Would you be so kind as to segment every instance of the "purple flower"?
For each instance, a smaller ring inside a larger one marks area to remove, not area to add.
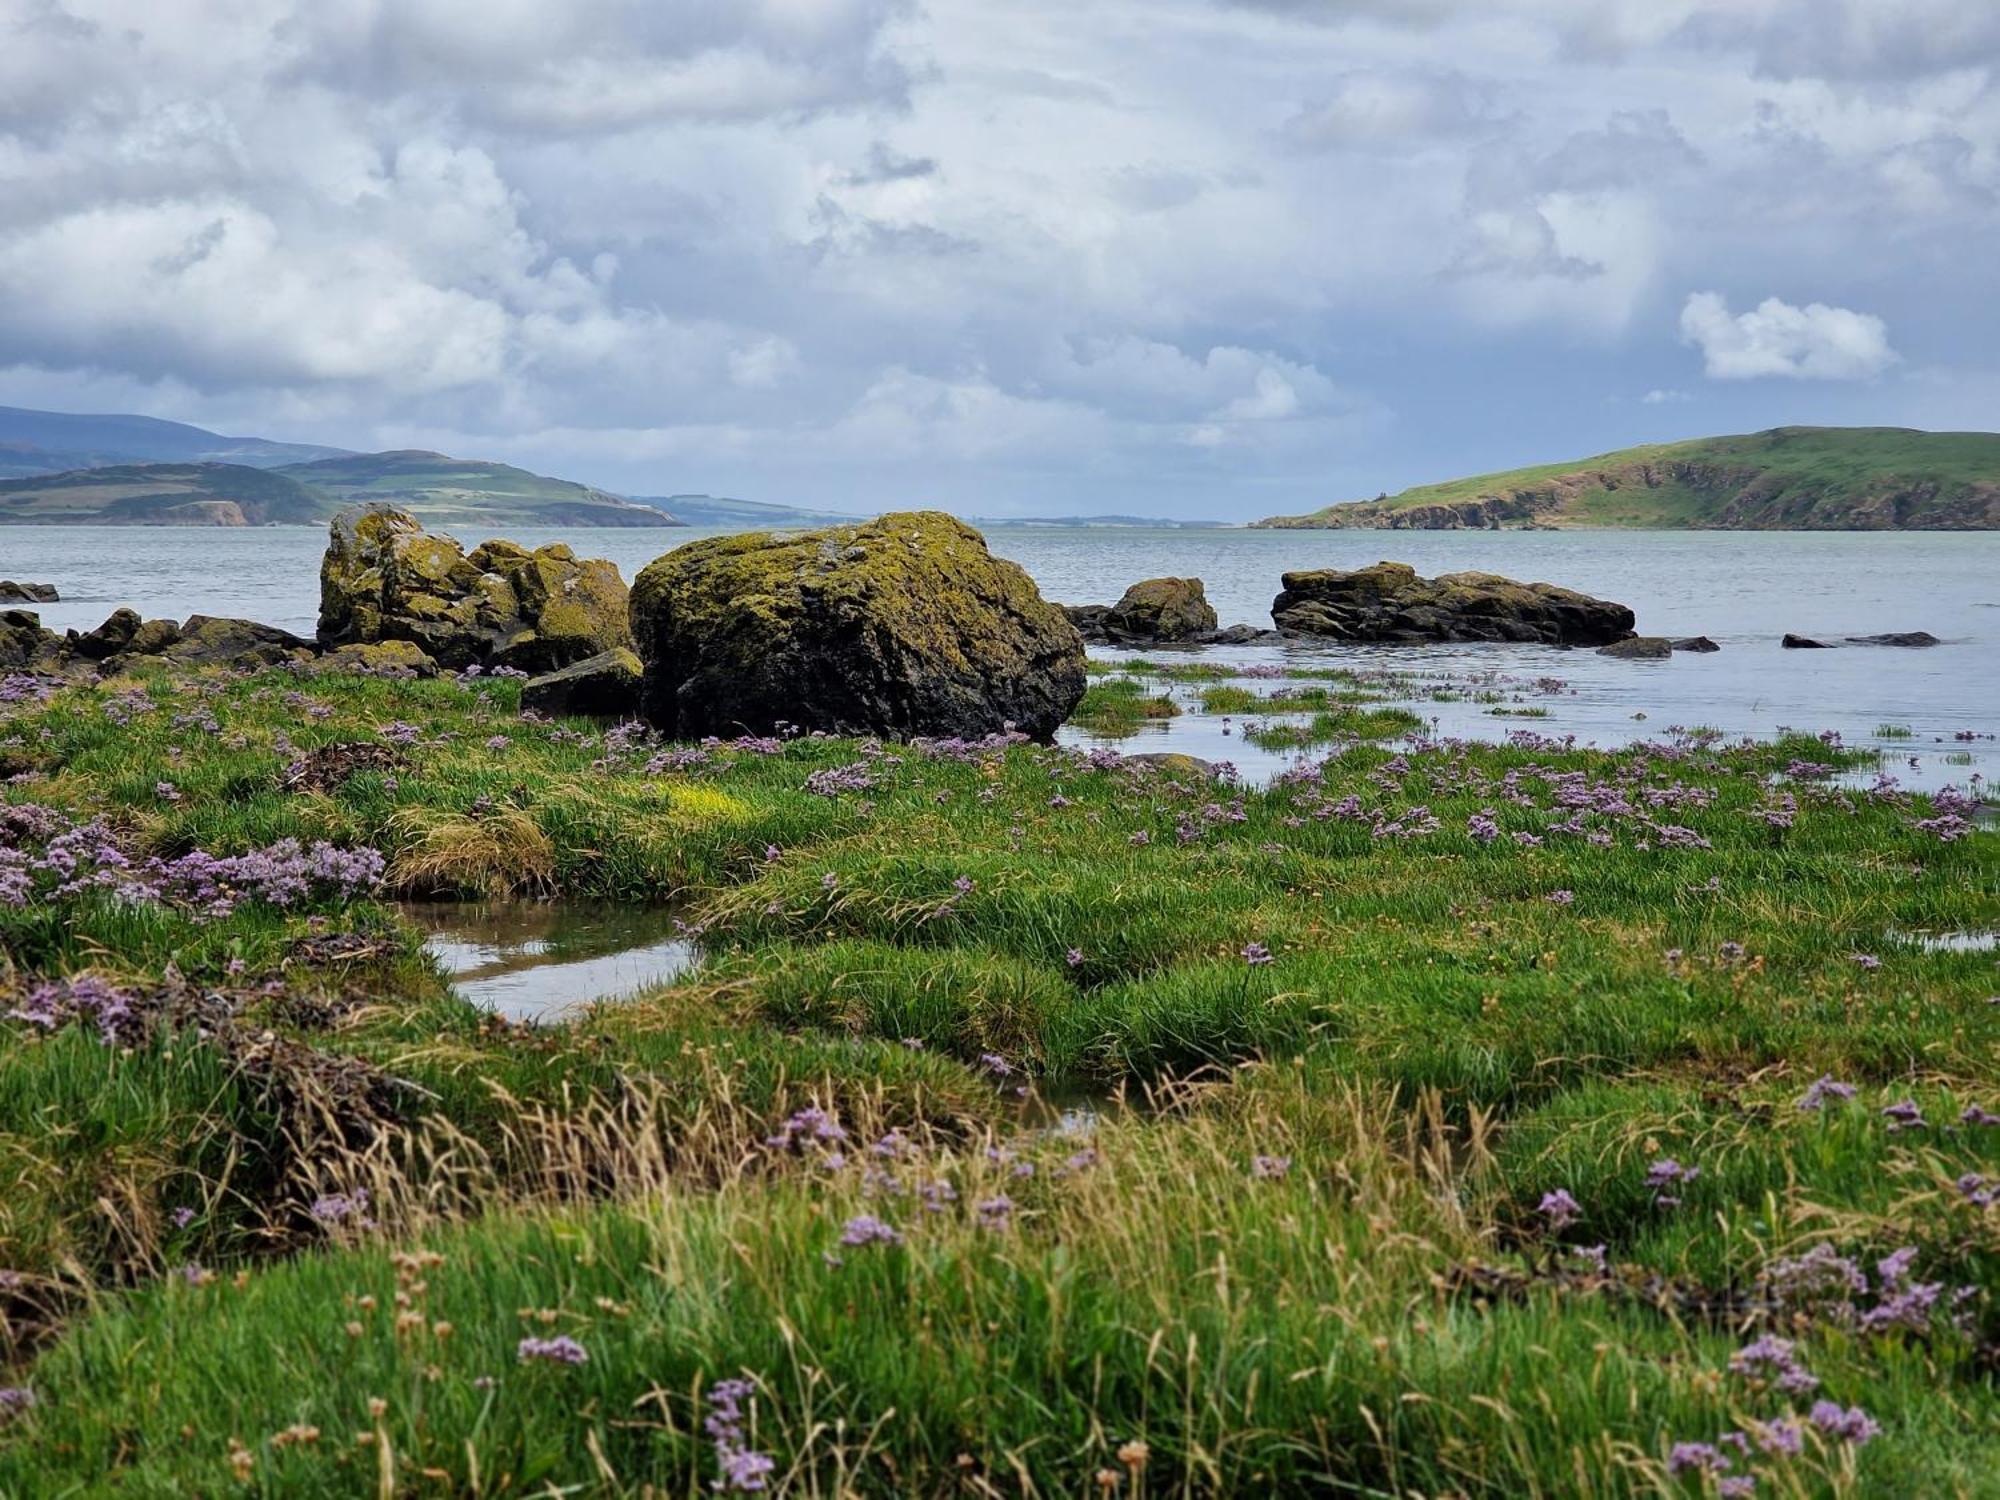
[[[1856,952],[1850,955],[1851,960],[1866,971],[1873,971],[1880,968],[1881,962],[1879,958],[1873,955]]]
[[[732,1379],[719,1382],[708,1390],[709,1413],[703,1424],[713,1443],[720,1475],[712,1487],[723,1492],[751,1492],[764,1490],[776,1463],[771,1457],[748,1448],[743,1403],[754,1391],[748,1380]]]
[[[852,1249],[878,1243],[892,1245],[901,1243],[902,1235],[891,1225],[871,1214],[862,1214],[849,1218],[843,1227],[839,1243]]]
[[[1879,1434],[1883,1429],[1859,1406],[1843,1409],[1835,1402],[1822,1400],[1815,1403],[1811,1410],[1810,1419],[1813,1425],[1828,1436],[1861,1446]]]
[[[1081,949],[1072,947],[1067,950],[1065,957],[1067,965],[1073,968],[1082,965],[1085,961],[1085,955]]]
[[[1695,1442],[1678,1442],[1671,1448],[1668,1459],[1668,1472],[1673,1475],[1688,1473],[1719,1473],[1729,1470],[1731,1461],[1712,1444]]]
[[[1548,893],[1544,898],[1546,902],[1560,906],[1568,906],[1574,903],[1575,897],[1572,891],[1565,889],[1558,889]]]
[[[322,1224],[332,1225],[356,1218],[367,1228],[365,1216],[369,1201],[369,1194],[367,1188],[357,1188],[352,1194],[342,1193],[325,1194],[316,1199],[309,1209],[311,1216]]]
[[[542,1361],[570,1365],[579,1365],[588,1361],[587,1351],[574,1339],[564,1334],[551,1338],[527,1337],[520,1340],[517,1346],[517,1359],[523,1363]]]
[[[1254,1157],[1252,1162],[1253,1176],[1263,1180],[1276,1180],[1285,1178],[1291,1170],[1292,1160],[1287,1156],[1261,1154]]]
[[[1881,1114],[1891,1122],[1890,1131],[1897,1131],[1928,1128],[1920,1107],[1914,1100],[1907,1098],[1882,1108]]]
[[[1016,1205],[1007,1194],[998,1194],[977,1202],[974,1206],[977,1220],[981,1227],[996,1232],[1004,1232],[1012,1227],[1012,1218]]]
[[[2000,1126],[2000,1114],[1988,1111],[1976,1104],[1968,1104],[1959,1116],[1960,1123],[1970,1126],[1983,1127]]]
[[[1797,1108],[1803,1111],[1819,1111],[1828,1098],[1845,1100],[1853,1098],[1858,1093],[1854,1086],[1837,1080],[1828,1075],[1823,1075],[1812,1083],[1797,1101]]]
[[[1500,828],[1489,811],[1470,815],[1467,820],[1466,828],[1468,833],[1474,840],[1482,845],[1489,845],[1499,838]]]
[[[196,1219],[196,1210],[191,1207],[183,1205],[174,1209],[170,1219],[175,1228],[184,1229]]]
[[[1254,966],[1266,965],[1275,961],[1267,946],[1260,942],[1250,942],[1241,951],[1241,955],[1247,965]]]
[[[1544,1194],[1537,1209],[1548,1221],[1553,1230],[1560,1231],[1582,1216],[1581,1204],[1565,1189],[1559,1188]]]
[[[1645,1180],[1646,1185],[1655,1191],[1655,1206],[1678,1207],[1682,1200],[1677,1194],[1670,1194],[1667,1189],[1691,1183],[1701,1175],[1700,1167],[1685,1167],[1672,1158],[1664,1158],[1652,1163]]]
[[[1731,1372],[1755,1378],[1773,1381],[1779,1391],[1804,1392],[1816,1388],[1819,1383],[1798,1360],[1795,1344],[1790,1340],[1766,1335],[1741,1348],[1730,1357]]]
[[[1989,1185],[1981,1174],[1968,1172],[1957,1179],[1956,1186],[1964,1197],[1974,1206],[1984,1207],[2000,1200],[2000,1184]]]

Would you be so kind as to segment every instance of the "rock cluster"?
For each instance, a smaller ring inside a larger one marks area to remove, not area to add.
[[[505,667],[533,673],[550,671],[632,643],[627,622],[627,590],[613,563],[578,559],[567,545],[552,544],[531,550],[508,541],[489,541],[467,553],[453,537],[426,532],[410,514],[380,502],[343,509],[333,520],[322,568],[318,642],[326,649],[400,641],[413,644],[444,668]]]
[[[55,585],[47,583],[19,582],[12,580],[0,580],[0,604],[29,603],[51,603],[59,601],[59,594]]]
[[[1484,641],[1603,646],[1633,635],[1634,615],[1628,607],[1548,584],[1519,582],[1489,573],[1463,572],[1424,580],[1407,564],[1384,562],[1354,571],[1324,570],[1286,573],[1272,615],[1284,633],[1355,642]]]
[[[1046,740],[1073,710],[1085,690],[1084,643],[1059,606],[1046,601],[1019,565],[992,557],[980,533],[940,512],[891,513],[864,524],[788,534],[754,533],[698,541],[660,557],[640,573],[631,590],[631,625],[644,672],[642,704],[645,717],[672,738],[772,732],[782,726],[882,736],[983,736],[1010,728]]]

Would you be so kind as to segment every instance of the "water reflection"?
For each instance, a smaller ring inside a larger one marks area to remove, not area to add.
[[[469,1001],[518,1023],[543,1024],[565,1020],[593,1002],[626,997],[685,975],[699,963],[699,948],[677,932],[672,915],[664,909],[571,902],[424,903],[403,904],[402,915],[426,934],[424,948],[451,980],[453,990]]]

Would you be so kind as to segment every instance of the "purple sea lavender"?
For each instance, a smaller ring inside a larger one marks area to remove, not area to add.
[[[1250,942],[1241,951],[1241,955],[1246,964],[1253,966],[1265,965],[1274,962],[1274,958],[1268,947],[1260,942]]]
[[[1673,1158],[1663,1158],[1651,1164],[1644,1183],[1655,1192],[1654,1205],[1664,1207],[1678,1207],[1682,1200],[1678,1195],[1669,1193],[1668,1189],[1691,1183],[1701,1175],[1701,1167],[1685,1167]]]
[[[0,1423],[4,1423],[34,1407],[38,1403],[35,1394],[29,1387],[0,1386]]]
[[[1880,1113],[1891,1122],[1890,1126],[1891,1132],[1927,1128],[1928,1123],[1923,1117],[1920,1106],[1913,1100],[1906,1098],[1884,1107]]]
[[[582,1345],[568,1335],[559,1335],[552,1338],[526,1337],[520,1340],[517,1346],[517,1359],[523,1363],[539,1361],[569,1365],[579,1365],[588,1361],[589,1356]]]
[[[709,1413],[703,1425],[713,1443],[720,1477],[712,1485],[720,1492],[757,1492],[765,1489],[776,1462],[769,1456],[749,1448],[743,1402],[754,1393],[752,1384],[743,1378],[720,1381],[708,1391]]]
[[[1252,1167],[1254,1177],[1265,1180],[1278,1180],[1288,1176],[1293,1162],[1289,1156],[1259,1154],[1253,1158]]]
[[[1835,1079],[1829,1075],[1822,1075],[1811,1084],[1795,1103],[1800,1111],[1819,1111],[1827,1099],[1845,1100],[1853,1098],[1858,1093],[1854,1086]]]
[[[1793,1341],[1766,1335],[1739,1349],[1730,1357],[1731,1372],[1755,1379],[1770,1381],[1782,1392],[1801,1393],[1817,1388],[1819,1382],[1799,1361]]]
[[[1860,1446],[1879,1435],[1882,1428],[1859,1406],[1844,1409],[1836,1402],[1821,1399],[1813,1405],[1810,1414],[1811,1423],[1827,1436]]]
[[[1543,1195],[1538,1205],[1538,1210],[1546,1219],[1551,1229],[1558,1231],[1562,1230],[1582,1216],[1582,1206],[1567,1189],[1558,1188]]]
[[[849,1218],[844,1225],[839,1242],[844,1246],[855,1248],[876,1244],[894,1245],[901,1243],[903,1237],[894,1227],[872,1214],[861,1214]]]
[[[1960,1123],[1970,1126],[1981,1127],[1989,1127],[2000,1126],[2000,1113],[1989,1111],[1976,1104],[1969,1103],[1960,1114],[1959,1119]]]
[[[1011,1229],[1016,1205],[1013,1199],[1005,1194],[998,1194],[976,1202],[974,1208],[978,1223],[983,1228],[996,1232],[1004,1232]]]

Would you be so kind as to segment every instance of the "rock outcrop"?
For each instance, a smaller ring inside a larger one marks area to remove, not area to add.
[[[1142,581],[1129,587],[1115,605],[1064,606],[1066,614],[1088,642],[1137,645],[1201,643],[1212,638],[1217,630],[1217,615],[1207,601],[1200,578],[1161,577]]]
[[[59,594],[55,585],[47,583],[19,582],[12,580],[0,580],[0,604],[29,603],[48,603],[59,602]]]
[[[179,639],[160,654],[163,659],[185,666],[225,666],[241,670],[273,666],[292,661],[307,662],[315,657],[314,643],[278,628],[243,619],[194,615],[181,625]]]
[[[1846,637],[1847,642],[1855,644],[1912,648],[1918,648],[1934,646],[1942,643],[1939,638],[1926,631],[1892,632]]]
[[[1705,654],[1719,652],[1722,648],[1706,635],[1687,638],[1676,639],[1671,642],[1672,651],[1679,652]]]
[[[891,513],[863,524],[799,533],[753,533],[698,541],[653,561],[635,580],[631,596],[632,633],[644,665],[643,712],[656,727],[673,737],[772,731],[785,723],[809,730],[891,736],[981,736],[1012,727],[1035,738],[1048,739],[1081,699],[1085,685],[1084,643],[1059,606],[1045,601],[1023,568],[992,556],[979,532],[940,512]]]
[[[1522,583],[1493,574],[1468,572],[1423,579],[1407,564],[1385,562],[1354,571],[1324,570],[1286,573],[1273,607],[1274,620],[1283,633],[1355,642],[1414,643],[1437,641],[1486,641],[1601,646],[1632,636],[1634,616],[1628,607],[1544,583]]]
[[[412,642],[398,640],[340,646],[324,654],[316,665],[323,670],[345,672],[357,675],[435,677],[439,669],[436,661]]]
[[[637,655],[625,647],[615,649],[528,680],[520,686],[520,709],[550,717],[573,716],[618,719],[638,716],[644,669]]]
[[[1633,636],[1598,648],[1598,654],[1629,660],[1656,660],[1669,658],[1673,651],[1673,643],[1665,637],[1643,636]]]
[[[1785,633],[1781,640],[1781,646],[1786,649],[1830,649],[1825,642],[1792,633]]]
[[[579,560],[568,546],[555,543],[531,550],[507,541],[488,541],[468,554],[453,537],[428,532],[409,514],[386,504],[372,503],[344,510],[333,520],[322,568],[318,640],[324,648],[407,640],[447,669],[502,666],[533,673],[549,671],[630,644],[627,590],[614,565],[604,560]]]
[[[41,626],[39,613],[17,609],[0,609],[0,671],[35,670],[50,670],[60,663],[65,645],[63,638]]]

